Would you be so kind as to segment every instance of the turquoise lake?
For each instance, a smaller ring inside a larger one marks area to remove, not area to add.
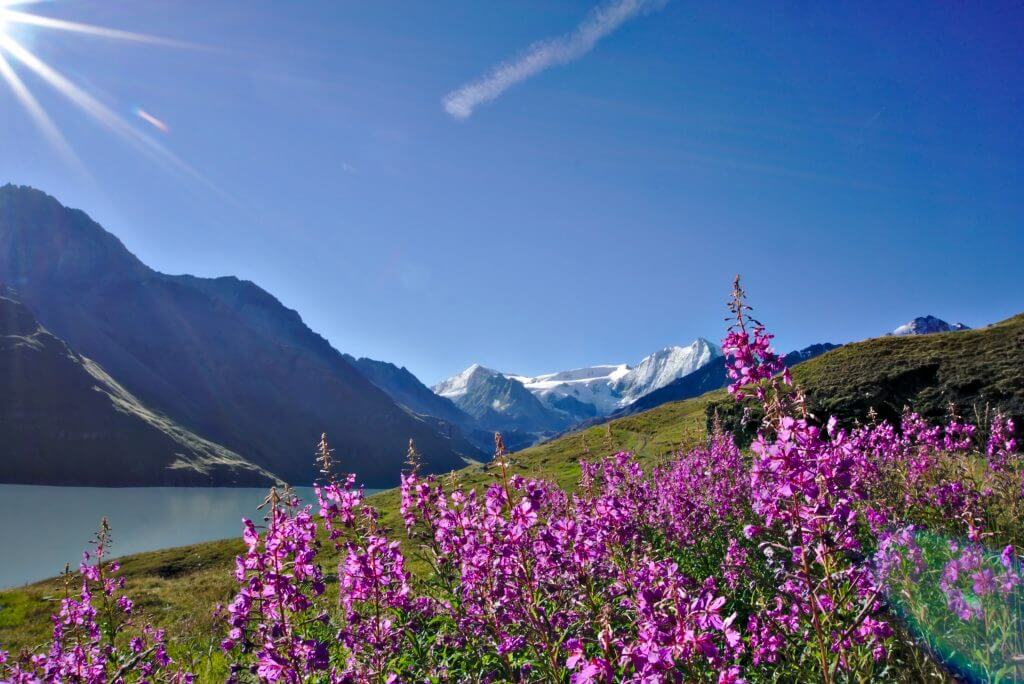
[[[263,519],[258,509],[268,490],[256,488],[172,488],[168,487],[126,488],[61,487],[0,484],[0,588],[18,586],[60,574],[66,562],[76,568],[104,516],[111,522],[113,541],[112,554],[116,556],[231,537],[241,536],[241,518]],[[311,488],[295,488],[296,493],[307,503],[315,500]]]

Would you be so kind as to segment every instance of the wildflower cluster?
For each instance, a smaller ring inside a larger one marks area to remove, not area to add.
[[[758,398],[765,418],[747,456],[718,427],[700,447],[679,452],[647,473],[629,452],[581,463],[580,484],[572,494],[546,482],[510,474],[511,462],[497,435],[493,483],[482,491],[421,474],[413,445],[400,488],[404,542],[380,526],[376,511],[365,505],[351,477],[318,488],[320,526],[337,551],[338,598],[329,606],[314,583],[303,591],[291,555],[278,562],[293,592],[327,606],[289,624],[281,611],[231,623],[249,636],[225,644],[238,660],[235,671],[266,680],[296,681],[316,673],[329,681],[806,681],[831,682],[889,677],[899,667],[924,676],[946,666],[937,633],[912,633],[925,662],[915,665],[906,648],[910,611],[929,605],[920,592],[940,595],[943,618],[971,623],[986,641],[1020,631],[1020,577],[1014,548],[1007,545],[994,562],[986,544],[1017,529],[1004,513],[1018,508],[1020,467],[1011,421],[997,415],[984,440],[977,428],[953,416],[945,426],[931,426],[909,411],[899,426],[879,421],[845,430],[833,419],[819,425],[809,413],[760,323],[748,334],[749,311],[737,281],[732,308],[737,320],[725,343],[736,398]],[[320,550],[307,530],[310,511],[293,505],[268,518],[267,530],[249,548],[286,548],[273,539],[281,529],[300,536],[300,549]],[[982,677],[1015,658],[1015,642],[957,667]],[[237,649],[237,643],[269,640],[290,642],[287,652],[327,654],[315,659],[277,656],[281,648]],[[966,538],[966,546],[948,545],[945,559],[930,552],[929,535]],[[940,637],[951,650],[969,645],[968,631],[948,628]],[[267,583],[268,563],[243,561],[258,586]],[[427,569],[419,580],[407,568],[411,562]]]
[[[53,628],[51,645],[44,652],[14,656],[0,651],[0,682],[29,682],[101,684],[108,682],[169,682],[177,684],[191,683],[194,679],[191,675],[178,670],[167,653],[164,631],[147,625],[135,630],[132,621],[134,603],[123,593],[124,579],[118,576],[119,564],[104,560],[111,541],[109,525],[104,517],[95,541],[94,554],[85,552],[76,578],[67,568],[64,575],[65,593],[58,612],[52,616]]]

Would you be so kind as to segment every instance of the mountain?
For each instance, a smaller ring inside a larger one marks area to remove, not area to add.
[[[477,364],[473,364],[462,372],[434,386],[433,391],[440,396],[448,399],[475,419],[479,425],[495,431],[516,431],[541,435],[567,428],[570,422],[565,416],[550,410],[518,380]]]
[[[643,396],[633,403],[613,413],[610,417],[615,418],[643,412],[669,402],[678,401],[699,396],[711,391],[725,387],[728,383],[724,357],[719,356],[695,371]],[[790,367],[816,357],[841,346],[829,343],[821,343],[809,346],[801,350],[791,352],[784,357],[785,364]]]
[[[532,377],[514,375],[510,376],[520,383],[550,409],[564,413],[576,420],[581,420],[606,415],[612,411],[620,404],[621,395],[615,388],[616,384],[630,372],[627,364],[603,365],[546,374]]]
[[[30,311],[8,294],[0,297],[0,380],[4,389],[0,396],[0,481],[28,484],[135,485],[233,485],[264,486],[278,481],[273,475],[226,448],[202,438],[147,407],[114,380],[99,365],[75,351],[39,324]]]
[[[528,447],[537,441],[537,435],[523,430],[521,426],[510,423],[505,417],[495,417],[489,412],[483,412],[484,419],[491,422],[485,426],[478,419],[459,408],[451,399],[436,394],[409,371],[392,363],[365,358],[356,359],[346,354],[347,359],[370,381],[389,395],[396,402],[427,419],[435,419],[439,421],[438,427],[445,433],[454,435],[454,430],[458,430],[465,439],[478,449],[480,457],[486,458],[493,454],[495,446],[494,432],[500,429],[506,447],[512,451]]]
[[[701,337],[689,345],[667,347],[644,358],[637,365],[617,364],[600,365],[533,376],[503,373],[474,364],[461,373],[440,383],[433,388],[436,393],[451,400],[474,417],[481,426],[501,430],[503,425],[542,437],[545,432],[558,431],[602,418],[631,404],[641,397],[695,371],[721,356],[719,347]]]
[[[785,355],[783,359],[785,364],[791,368],[798,364],[820,356],[825,353],[841,347],[841,345],[826,342],[814,344],[799,350],[793,351]]]
[[[8,185],[0,189],[0,281],[17,290],[46,328],[95,361],[141,402],[199,435],[226,448],[289,482],[308,483],[316,475],[311,452],[321,432],[326,431],[344,468],[356,472],[367,486],[391,485],[396,479],[410,438],[414,439],[430,471],[446,471],[481,453],[455,431],[400,406],[304,324],[300,316],[253,283],[232,277],[208,278],[158,273],[141,262],[116,238],[80,211],[67,208],[41,191]]]
[[[414,375],[404,367],[399,367],[392,363],[366,358],[356,359],[348,355],[343,356],[371,382],[389,395],[392,399],[416,413],[422,415],[435,417],[462,428],[473,425],[474,419],[448,399],[433,392]]]
[[[676,346],[667,347],[645,358],[618,381],[614,386],[622,398],[620,405],[628,405],[649,393],[690,374],[722,355],[721,348],[705,339],[699,338],[686,347]]]
[[[930,315],[922,317],[918,317],[907,323],[898,327],[888,334],[897,336],[906,335],[919,335],[946,332],[969,330],[970,328],[962,323],[958,323],[950,324],[943,320]]]

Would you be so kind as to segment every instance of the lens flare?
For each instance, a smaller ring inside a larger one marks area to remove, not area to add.
[[[59,19],[24,11],[25,6],[39,4],[43,0],[0,0],[0,82],[6,83],[12,94],[51,146],[69,163],[80,168],[80,163],[60,130],[35,97],[17,71],[16,67],[29,72],[64,97],[79,110],[114,134],[165,165],[193,177],[209,186],[209,182],[166,148],[132,125],[109,107],[41,59],[12,35],[11,29],[16,26],[37,31],[55,31],[95,38],[179,48],[196,48],[200,46],[170,39]],[[164,134],[171,132],[167,123],[137,107],[135,115]]]
[[[137,107],[133,110],[137,117],[149,124],[164,134],[170,133],[170,128],[165,122],[141,108]]]

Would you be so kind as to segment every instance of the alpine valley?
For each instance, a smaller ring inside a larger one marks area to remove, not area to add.
[[[55,198],[29,187],[8,185],[0,188],[0,419],[0,483],[78,485],[259,485],[276,482],[307,483],[316,475],[310,452],[324,431],[347,467],[371,488],[395,484],[411,438],[430,472],[444,472],[489,459],[500,431],[509,450],[520,450],[573,430],[700,395],[727,384],[721,348],[703,337],[681,346],[667,346],[636,362],[599,365],[532,376],[495,370],[476,364],[430,388],[407,369],[390,362],[342,354],[306,325],[299,316],[257,285],[232,277],[210,278],[159,273],[141,262],[120,241],[81,211],[64,207]],[[928,316],[899,327],[895,335],[923,334],[964,328]],[[785,360],[791,365],[813,358],[838,346],[824,342],[790,353]]]
[[[501,430],[510,449],[520,449],[621,409],[720,358],[719,347],[704,339],[658,351],[634,365],[615,364],[529,377],[497,372],[475,365],[431,390],[406,369],[392,363],[342,354],[304,324],[300,316],[255,284],[232,277],[210,278],[159,273],[140,261],[118,239],[84,214],[31,187],[8,185],[0,188],[0,323],[0,365],[6,390],[0,395],[1,483],[88,485],[256,485],[275,482],[309,482],[316,474],[309,454],[323,431],[347,465],[369,487],[395,484],[411,438],[429,470],[442,473],[490,457],[495,432]],[[31,387],[31,394],[11,388]]]

